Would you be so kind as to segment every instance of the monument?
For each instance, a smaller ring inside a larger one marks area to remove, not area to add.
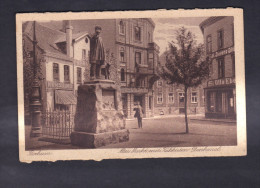
[[[121,93],[114,81],[108,79],[104,80],[100,79],[101,73],[101,67],[105,62],[104,46],[101,37],[100,38],[101,27],[97,26],[95,28],[95,34],[91,36],[89,34],[90,42],[90,65],[91,63],[90,74],[91,80],[78,87],[78,93],[74,132],[71,133],[71,144],[86,148],[95,148],[114,143],[124,142],[129,140],[129,131],[125,127],[125,119],[122,108]]]

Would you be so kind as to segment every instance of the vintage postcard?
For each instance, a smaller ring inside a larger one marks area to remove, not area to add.
[[[208,157],[213,156],[246,156],[246,121],[243,16],[243,9],[228,8],[226,9],[166,10],[146,11],[91,12],[73,13],[25,13],[16,15],[18,103],[19,137],[19,156],[21,162],[69,160],[88,160],[144,158]]]

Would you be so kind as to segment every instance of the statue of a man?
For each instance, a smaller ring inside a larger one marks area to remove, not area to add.
[[[100,26],[96,26],[95,29],[95,33],[92,35],[88,35],[88,36],[90,39],[90,65],[91,63],[90,71],[90,75],[91,79],[100,79],[101,71],[101,66],[104,64],[105,60],[105,56],[104,47],[101,36],[100,35],[102,29]]]

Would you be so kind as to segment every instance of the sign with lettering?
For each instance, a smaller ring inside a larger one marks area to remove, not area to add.
[[[211,58],[215,58],[221,56],[232,53],[233,51],[234,53],[234,47],[230,47],[228,48],[214,52],[211,54]]]
[[[227,78],[212,80],[208,81],[208,87],[218,86],[225,85],[235,84],[235,78],[227,77]]]
[[[72,90],[73,88],[73,84],[69,83],[58,82],[48,81],[47,80],[47,85],[46,83],[47,88],[60,89],[65,89]]]

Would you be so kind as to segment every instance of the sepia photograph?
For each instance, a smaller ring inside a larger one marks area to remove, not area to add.
[[[184,157],[213,156],[237,156],[246,155],[246,130],[243,25],[243,10],[229,8],[228,9],[139,11],[72,13],[25,13],[16,15],[17,33],[18,114],[19,126],[19,142],[20,162],[40,161],[105,159],[122,158]]]

